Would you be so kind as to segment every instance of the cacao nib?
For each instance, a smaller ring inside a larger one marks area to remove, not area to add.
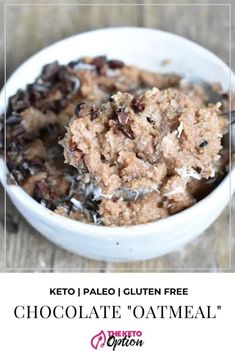
[[[73,68],[77,66],[81,61],[81,59],[77,59],[79,60],[70,61],[68,64],[69,67]]]
[[[11,173],[7,173],[7,185],[17,185],[16,179],[14,177]]]
[[[92,60],[91,64],[95,66],[99,69],[100,68],[106,64],[107,60],[106,56],[98,56],[96,57]]]
[[[42,70],[41,76],[42,80],[46,81],[50,80],[50,81],[54,79],[56,74],[58,73],[60,66],[58,62],[59,61],[55,61],[51,63],[44,66]]]
[[[123,67],[125,65],[124,62],[123,62],[119,60],[110,60],[109,59],[108,64],[111,69],[119,69]]]
[[[14,114],[10,115],[6,120],[6,126],[10,126],[15,125],[20,123],[22,119],[20,115]]]
[[[150,117],[145,118],[147,119],[147,120],[150,124],[154,124],[154,120]]]
[[[121,112],[117,113],[117,116],[118,120],[121,125],[125,125],[127,124],[129,120],[129,116],[127,112]]]
[[[17,168],[17,163],[16,162],[11,160],[12,161],[7,161],[7,167],[10,171]]]
[[[21,135],[26,132],[25,131],[25,130],[23,126],[22,125],[18,125],[18,126],[14,128],[11,132],[11,136],[14,137],[18,137],[16,136]]]
[[[204,140],[200,143],[199,147],[202,148],[208,145],[208,141]]]
[[[202,170],[200,167],[197,167],[195,168],[196,172],[200,174]]]
[[[33,161],[30,161],[29,172],[30,170],[31,175],[35,175],[40,171],[41,171],[45,170],[44,160],[40,159],[37,159]]]
[[[29,101],[32,106],[34,106],[37,101],[37,100],[41,98],[41,94],[37,92],[32,92],[34,91],[30,92],[29,93]]]
[[[79,90],[80,86],[80,81],[77,77],[73,76],[75,77],[70,77],[69,79],[72,84],[72,89],[69,91],[73,91],[71,92],[72,96],[73,96],[77,94]]]
[[[41,94],[46,95],[49,93],[50,89],[50,87],[51,85],[45,82],[46,83],[36,83],[27,85],[27,89],[30,94],[32,93],[37,94],[37,93]]]
[[[96,107],[92,107],[91,110],[91,118],[89,119],[93,120],[97,119],[99,117],[100,113],[100,109]]]
[[[82,108],[83,109],[86,105],[86,103],[82,102],[83,103],[79,103],[76,107],[74,112],[77,117],[79,117],[80,112]]]
[[[54,209],[55,211],[56,206],[50,201],[49,200],[41,199],[40,203],[45,207],[53,211]]]
[[[31,175],[29,167],[29,164],[27,162],[23,162],[19,167],[18,165],[18,168],[23,178],[26,178],[30,176]]]
[[[125,111],[125,107],[119,107],[117,110],[118,113],[121,113]]]
[[[35,139],[37,137],[38,133],[36,132],[28,132],[23,135],[23,140],[26,141],[31,141]]]
[[[8,150],[9,152],[20,153],[20,152],[23,148],[22,144],[20,143],[18,142],[20,141],[7,141],[10,140],[11,139],[7,139],[6,143],[7,142],[7,143],[10,142],[8,147]]]
[[[77,144],[74,142],[70,142],[69,146],[69,150],[72,152],[74,152],[77,148]]]
[[[48,176],[48,177],[39,181],[35,183],[35,187],[33,197],[39,202],[41,202],[45,204],[45,206],[53,210],[61,201],[64,195],[60,195],[60,191],[58,189],[58,185],[59,179],[55,178],[51,176]]]
[[[126,125],[128,126],[119,126],[119,129],[124,135],[125,136],[130,139],[133,140],[135,139],[133,132],[130,127],[131,126]]]
[[[143,112],[145,108],[145,106],[143,102],[141,102],[141,100],[137,98],[134,98],[131,103],[131,106],[135,112],[140,113],[138,112]]]
[[[59,67],[57,74],[59,80],[62,81],[66,79],[67,71],[67,70],[66,66],[62,65],[60,66]]]
[[[19,89],[15,95],[10,98],[10,106],[11,106],[10,110],[18,113],[26,109],[30,106],[29,99],[27,92],[21,89]]]
[[[59,113],[65,109],[67,107],[68,103],[69,103],[67,98],[63,97],[63,98],[51,101],[49,105],[49,109],[58,114]]]
[[[15,169],[15,170],[12,171],[12,174],[15,179],[17,183],[21,183],[24,179],[24,177],[20,170]]]
[[[116,112],[114,112],[112,117],[111,119],[117,122],[118,126],[119,124],[118,128],[125,136],[131,139],[134,139],[134,135],[132,130],[131,129],[130,125],[128,125],[129,119],[129,114],[123,110],[126,108],[118,108]]]

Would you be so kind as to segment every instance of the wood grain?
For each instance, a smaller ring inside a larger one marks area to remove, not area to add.
[[[20,63],[42,48],[58,40],[83,31],[110,26],[143,26],[163,29],[186,37],[195,41],[211,50],[225,61],[229,63],[228,18],[228,7],[214,6],[167,6],[150,5],[147,1],[139,2],[139,5],[130,5],[131,1],[122,1],[123,6],[117,6],[118,1],[110,1],[110,6],[95,6],[94,1],[90,6],[11,6],[7,8],[7,76],[11,73]],[[67,252],[55,246],[43,238],[38,232],[28,225],[8,199],[7,202],[7,226],[6,259],[4,255],[3,208],[3,192],[1,189],[1,201],[0,208],[1,212],[0,237],[0,268],[4,271],[5,259],[9,271],[95,271],[100,272],[131,271],[175,271],[184,270],[213,271],[229,268],[229,252],[230,242],[228,228],[229,211],[228,207],[210,228],[192,243],[183,248],[169,255],[150,261],[126,264],[116,264],[92,261]],[[0,64],[0,73],[3,73],[3,61],[1,57]],[[235,242],[233,238],[233,250],[235,255]],[[235,220],[233,216],[233,230],[235,230]],[[0,49],[4,46],[1,38]],[[235,269],[235,258],[232,263]],[[235,208],[235,199],[233,205],[233,212]],[[234,55],[234,41],[232,47]]]

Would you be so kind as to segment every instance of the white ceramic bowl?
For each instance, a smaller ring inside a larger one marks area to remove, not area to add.
[[[165,219],[147,224],[127,227],[105,227],[82,223],[57,215],[40,205],[19,187],[12,185],[6,185],[6,167],[4,161],[0,159],[0,178],[14,204],[31,225],[52,242],[70,251],[90,258],[108,261],[131,261],[148,259],[162,255],[178,249],[199,235],[214,222],[227,204],[232,193],[235,189],[235,169],[230,173],[217,188],[204,199],[188,209]],[[144,28],[113,28],[83,33],[66,39],[48,47],[32,57],[19,67],[9,79],[6,86],[6,98],[15,93],[17,89],[33,81],[39,73],[44,64],[57,60],[61,63],[66,63],[79,57],[85,55],[95,56],[104,54],[111,58],[117,58],[129,63],[151,70],[159,72],[175,72],[184,76],[188,79],[195,77],[210,83],[219,81],[225,90],[229,90],[230,78],[230,71],[226,64],[213,54],[202,47],[190,41],[170,33]],[[4,112],[4,90],[0,97],[0,111]],[[171,65],[162,66],[163,59],[172,59]],[[233,89],[235,85],[235,77],[232,72],[231,78]]]

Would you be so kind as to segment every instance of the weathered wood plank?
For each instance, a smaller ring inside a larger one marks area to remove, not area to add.
[[[11,6],[7,8],[7,73],[8,75],[21,63],[34,53],[50,44],[74,34],[81,32],[105,27],[118,26],[137,26],[141,25],[142,17],[142,8],[138,6],[124,6],[120,7],[115,5],[118,1],[112,0],[110,6],[95,6],[94,4],[70,6]],[[78,49],[78,58],[79,56],[79,47]]]
[[[147,5],[145,9],[144,24],[146,26],[160,29],[174,33],[192,40],[204,46],[221,57],[224,61],[229,62],[228,50],[229,46],[229,6],[205,6],[205,4],[199,4],[197,5],[183,5],[167,6]],[[171,1],[167,1],[163,3],[171,3]]]

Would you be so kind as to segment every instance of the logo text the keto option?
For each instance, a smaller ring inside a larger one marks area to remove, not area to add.
[[[115,331],[110,330],[105,333],[102,329],[98,334],[94,335],[91,340],[91,346],[96,350],[100,349],[98,348],[103,348],[104,346],[109,347],[114,351],[119,347],[134,347],[139,346],[139,347],[143,346],[144,342],[141,337],[142,337],[142,331],[125,330],[121,330]]]

